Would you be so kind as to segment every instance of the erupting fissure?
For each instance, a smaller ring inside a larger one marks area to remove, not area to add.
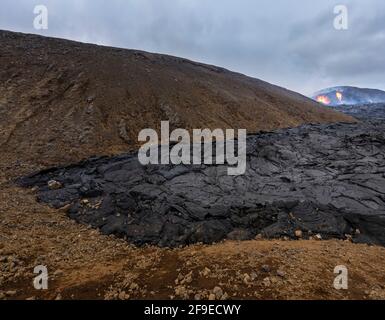
[[[321,95],[317,97],[316,100],[316,101],[326,105],[328,105],[332,102],[330,100],[327,96],[323,95]]]
[[[336,94],[336,96],[340,103],[341,102],[342,102],[343,97],[342,93],[337,91]]]

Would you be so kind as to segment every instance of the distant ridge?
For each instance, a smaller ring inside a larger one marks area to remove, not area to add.
[[[385,103],[385,91],[380,90],[378,89],[362,88],[347,86],[338,86],[334,87],[323,89],[313,94],[312,98],[315,100],[324,104],[333,106],[346,104],[347,105],[367,104],[374,103]]]

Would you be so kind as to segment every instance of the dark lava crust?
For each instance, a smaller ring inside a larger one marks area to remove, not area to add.
[[[294,237],[295,230],[302,230],[304,239],[318,233],[324,238],[343,238],[352,236],[355,241],[385,245],[385,121],[375,120],[356,124],[306,125],[297,128],[257,134],[248,137],[247,148],[247,170],[245,175],[233,177],[227,175],[227,166],[209,166],[159,165],[143,166],[138,163],[136,154],[128,154],[112,157],[93,158],[75,165],[61,168],[54,168],[20,179],[19,184],[25,187],[38,186],[38,200],[57,208],[69,205],[68,213],[71,218],[100,229],[103,233],[118,235],[137,245],[152,244],[171,247],[199,242],[210,243],[226,238],[235,239],[250,239],[259,234],[268,237]],[[56,180],[62,184],[61,188],[52,191],[48,186],[49,180]]]

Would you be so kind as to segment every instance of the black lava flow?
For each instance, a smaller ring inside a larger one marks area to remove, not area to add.
[[[156,165],[142,166],[134,153],[110,157],[92,158],[75,165],[53,168],[19,179],[18,184],[24,187],[38,187],[37,201],[46,203],[55,208],[68,207],[68,215],[77,221],[99,229],[106,234],[115,234],[137,245],[151,244],[172,247],[200,242],[211,243],[226,239],[244,240],[253,238],[259,234],[267,238],[295,237],[296,231],[301,229],[303,239],[319,234],[323,239],[334,238],[351,238],[356,242],[371,243],[385,245],[385,120],[371,120],[353,124],[343,123],[324,125],[304,125],[300,127],[260,133],[247,137],[247,170],[243,176],[227,176],[227,165]],[[52,188],[52,180],[57,181],[57,188]]]

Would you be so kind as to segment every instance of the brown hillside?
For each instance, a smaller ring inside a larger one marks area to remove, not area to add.
[[[350,117],[329,110],[301,95],[256,79],[220,68],[170,56],[80,43],[64,40],[4,31],[0,31],[0,151],[11,163],[18,160],[49,165],[59,162],[69,162],[97,154],[107,154],[125,151],[136,144],[138,131],[144,128],[158,128],[161,120],[170,120],[173,127],[192,128],[246,128],[249,132],[294,126],[308,122],[352,121]]]

